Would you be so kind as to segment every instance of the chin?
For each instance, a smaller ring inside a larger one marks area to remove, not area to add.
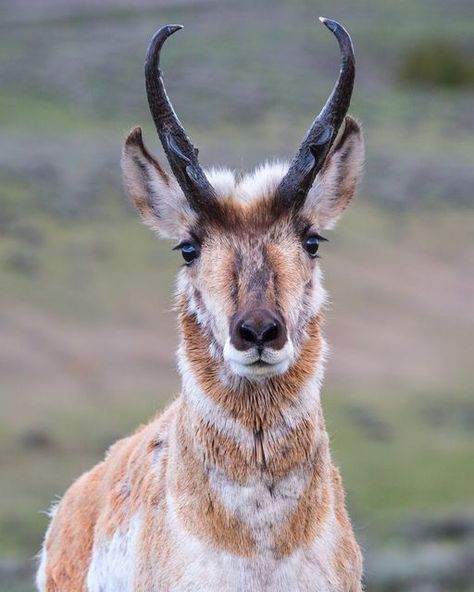
[[[284,374],[288,369],[290,365],[290,359],[288,358],[276,363],[255,362],[250,364],[244,364],[231,360],[229,363],[231,370],[234,374],[251,380],[263,380],[263,379]]]

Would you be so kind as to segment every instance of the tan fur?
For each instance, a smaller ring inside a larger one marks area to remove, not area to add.
[[[237,396],[233,389],[227,387],[222,382],[219,375],[219,367],[208,354],[208,350],[194,318],[185,312],[181,317],[181,323],[185,337],[184,342],[186,354],[199,385],[209,398],[213,400],[232,417],[239,420],[242,425],[249,429],[256,429],[267,430],[282,420],[282,416],[286,407],[296,402],[303,385],[310,377],[321,354],[321,339],[319,329],[319,317],[312,319],[308,331],[312,337],[305,342],[299,361],[284,376],[271,379],[264,385],[259,385],[258,398],[254,398],[255,385],[246,382],[241,385]]]
[[[80,590],[85,589],[85,580],[92,550],[95,524],[99,514],[101,481],[104,472],[103,465],[98,466],[75,482],[65,497],[65,503],[60,504],[50,529],[46,545],[49,559],[46,571],[47,591],[58,592],[62,590]],[[73,522],[69,518],[71,514],[75,516]],[[74,562],[69,558],[74,557]]]
[[[179,273],[177,302],[181,335],[179,358],[184,391],[164,413],[111,447],[104,461],[77,480],[61,500],[45,540],[42,564],[38,577],[40,591],[83,592],[150,592],[211,590],[354,592],[361,592],[361,557],[345,508],[344,493],[339,473],[332,463],[319,395],[325,347],[321,332],[324,297],[317,260],[311,260],[302,247],[302,234],[308,226],[318,230],[331,224],[351,199],[360,171],[362,149],[359,126],[350,119],[302,214],[281,211],[273,202],[273,192],[284,167],[264,168],[238,183],[230,173],[212,173],[221,200],[214,216],[202,222],[188,206],[172,178],[165,173],[143,145],[140,132],[134,129],[125,146],[123,166],[130,196],[146,223],[162,234],[180,240],[199,235],[201,253],[199,261]],[[257,380],[243,378],[231,371],[225,355],[232,314],[263,305],[278,312],[285,321],[293,356],[286,371]]]

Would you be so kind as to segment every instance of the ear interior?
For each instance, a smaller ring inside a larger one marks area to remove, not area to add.
[[[359,123],[352,116],[346,116],[343,130],[332,149],[323,167],[319,173],[307,197],[302,211],[321,228],[325,229],[333,227],[340,216],[352,200],[361,179],[365,155],[362,131]]]
[[[149,226],[162,237],[180,239],[192,223],[196,216],[185,197],[175,178],[165,171],[144,145],[141,127],[135,127],[128,135],[125,141],[121,162],[124,184],[130,200],[137,210],[145,224]]]

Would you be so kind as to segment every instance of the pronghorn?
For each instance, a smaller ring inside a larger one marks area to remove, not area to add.
[[[178,276],[177,293],[181,340],[177,356],[183,392],[162,414],[110,448],[105,459],[73,484],[54,511],[42,550],[36,585],[41,592],[190,592],[194,591],[245,592],[361,592],[362,559],[345,507],[343,486],[337,468],[332,464],[319,395],[326,349],[320,327],[325,298],[317,252],[324,238],[319,234],[333,225],[352,198],[361,175],[364,150],[360,124],[347,115],[356,71],[350,35],[337,22],[320,18],[339,40],[342,64],[336,86],[290,164],[266,164],[241,178],[226,170],[202,171],[196,153],[168,99],[159,66],[160,53],[165,40],[182,27],[175,25],[164,26],[152,38],[145,61],[146,87],[150,110],[173,174],[167,173],[143,144],[141,128],[132,129],[124,144],[122,166],[126,190],[145,223],[163,237],[175,239],[185,263]]]

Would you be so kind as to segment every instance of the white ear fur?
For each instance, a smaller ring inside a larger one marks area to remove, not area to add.
[[[364,142],[361,128],[357,121],[350,116],[346,116],[343,130],[331,151],[322,169],[318,174],[312,187],[309,192],[303,207],[303,212],[309,219],[314,219],[317,226],[322,229],[332,228],[342,213],[349,204],[356,191],[361,178],[364,161]]]
[[[128,135],[125,141],[121,162],[124,184],[130,199],[146,224],[161,236],[167,238],[180,239],[196,218],[196,215],[187,201],[175,178],[166,172],[149,152],[143,143],[141,127],[135,127]]]

